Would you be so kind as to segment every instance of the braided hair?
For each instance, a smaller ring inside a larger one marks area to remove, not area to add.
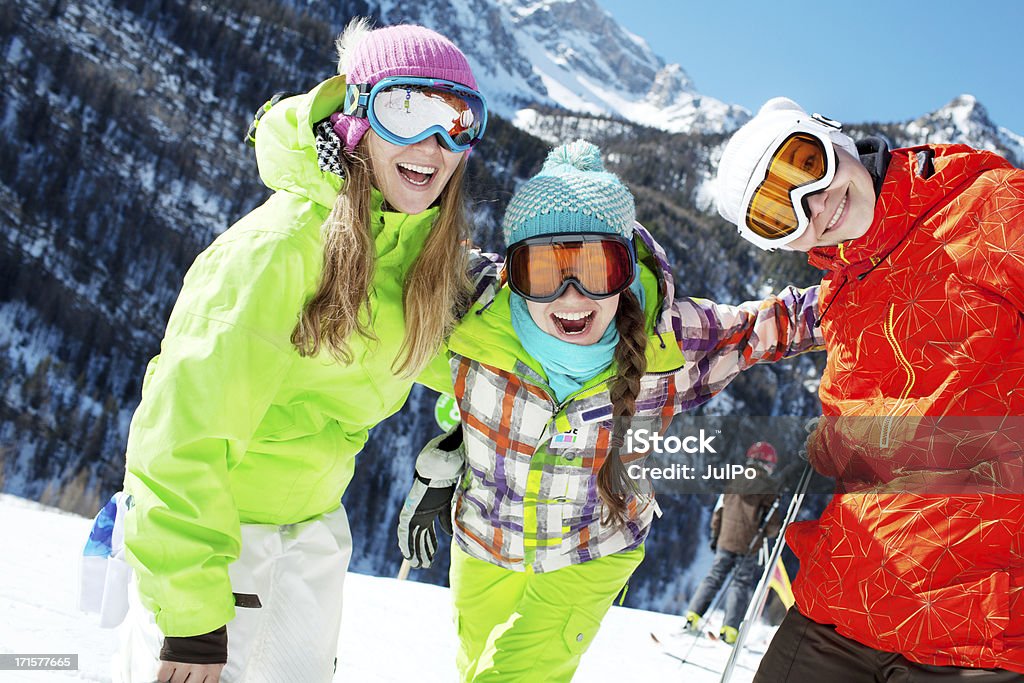
[[[628,289],[621,293],[615,321],[620,336],[613,355],[619,372],[609,391],[613,407],[613,433],[611,438],[609,454],[598,471],[597,480],[598,493],[605,507],[602,523],[623,524],[627,518],[626,493],[633,487],[621,458],[624,436],[636,408],[635,403],[640,390],[641,378],[645,374],[647,362],[645,353],[647,341],[644,312],[636,296]]]

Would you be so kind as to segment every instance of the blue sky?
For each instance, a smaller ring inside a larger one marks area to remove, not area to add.
[[[848,2],[781,0],[596,0],[627,29],[645,39],[656,54],[683,67],[702,94],[754,110],[774,95],[788,95],[807,108],[845,122],[907,120],[937,109],[961,93],[972,93],[988,110],[994,122],[1024,136],[1024,3],[1019,0],[981,0],[971,3],[942,0],[855,0]]]

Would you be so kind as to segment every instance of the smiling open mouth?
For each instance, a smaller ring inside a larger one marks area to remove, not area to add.
[[[426,166],[421,166],[404,162],[398,162],[397,165],[399,173],[406,180],[414,185],[423,186],[428,184],[438,169]]]
[[[557,329],[563,334],[569,336],[583,335],[589,330],[593,322],[594,311],[585,313],[581,312],[573,313],[568,312],[552,313],[551,317]]]
[[[840,221],[848,202],[849,194],[847,193],[843,198],[837,208],[833,216],[829,222],[824,232],[830,232]]]

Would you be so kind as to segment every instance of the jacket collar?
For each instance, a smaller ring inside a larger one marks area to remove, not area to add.
[[[851,279],[855,277],[862,279],[899,247],[918,223],[955,195],[955,189],[986,170],[1008,166],[1008,162],[996,155],[971,149],[964,145],[926,145],[917,147],[894,150],[884,172],[884,178],[878,190],[872,225],[864,236],[835,247],[822,247],[811,250],[808,255],[809,263],[813,266]],[[862,153],[861,159],[870,171],[879,169],[877,157]]]

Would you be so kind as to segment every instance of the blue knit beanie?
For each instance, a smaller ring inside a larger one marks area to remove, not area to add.
[[[617,176],[604,170],[599,147],[583,139],[554,148],[549,154],[540,172],[521,186],[508,205],[503,222],[503,232],[507,246],[530,237],[554,233],[609,233],[632,239],[635,210],[633,197]]]

